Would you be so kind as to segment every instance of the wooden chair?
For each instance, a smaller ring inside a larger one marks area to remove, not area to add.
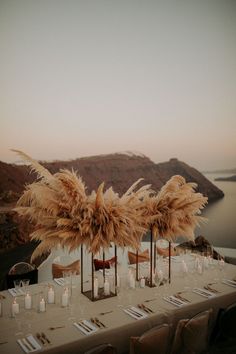
[[[115,347],[110,344],[106,343],[105,343],[94,347],[85,352],[84,354],[116,354],[117,352],[115,348]]]
[[[169,352],[169,348],[171,333],[171,326],[168,324],[162,324],[162,325],[154,327],[150,330],[149,330],[144,333],[139,337],[130,337],[130,350],[129,354],[166,354]]]

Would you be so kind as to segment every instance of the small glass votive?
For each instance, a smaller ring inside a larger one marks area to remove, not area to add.
[[[63,290],[63,292],[61,296],[61,306],[64,307],[68,307],[69,305],[69,291],[68,287],[65,287]]]
[[[42,313],[40,312],[46,312],[46,303],[44,297],[41,297],[38,305],[38,312]]]
[[[55,291],[53,286],[51,285],[50,284],[47,294],[47,300],[48,304],[54,304],[55,302]]]

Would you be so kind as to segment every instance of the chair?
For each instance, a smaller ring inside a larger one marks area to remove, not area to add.
[[[164,354],[168,353],[169,349],[169,345],[171,332],[171,326],[168,324],[164,324],[159,326],[154,327],[150,330],[147,331],[139,337],[131,337],[130,340],[130,350],[129,354]]]
[[[115,347],[110,344],[106,343],[104,343],[90,349],[83,354],[116,354],[117,352]]]
[[[6,276],[7,289],[8,288],[13,288],[14,286],[14,280],[21,279],[19,280],[28,279],[30,280],[30,284],[36,284],[38,281],[38,269],[31,265],[31,264],[24,262],[19,262],[11,267],[11,268]]]
[[[138,253],[138,259],[136,253],[129,251],[128,250],[128,254],[129,264],[135,264],[137,260],[138,262],[139,263],[144,262],[148,262],[150,260],[149,255],[149,250],[147,249],[142,252]]]
[[[77,274],[78,276],[80,273],[80,260],[74,260],[72,257],[68,256],[58,256],[53,260],[52,267],[52,272],[53,278],[59,278],[63,277],[63,272],[68,272],[70,271]]]
[[[216,322],[215,327],[212,333],[211,342],[211,348],[210,352],[216,352],[221,349],[226,353],[236,353],[236,325],[235,327],[236,319],[236,303],[235,303],[225,309],[220,309],[218,315]]]
[[[199,313],[190,319],[183,319],[178,322],[175,334],[171,351],[171,354],[198,354],[206,352],[208,348],[209,344],[210,321],[213,312],[211,308],[209,310]]]

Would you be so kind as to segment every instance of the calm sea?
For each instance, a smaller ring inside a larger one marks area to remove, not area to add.
[[[225,193],[225,195],[222,199],[207,206],[203,212],[203,216],[208,218],[207,224],[203,224],[200,228],[196,229],[195,236],[200,234],[206,237],[214,246],[219,247],[236,248],[236,182],[232,182],[214,181],[215,177],[225,177],[230,176],[225,174],[215,174],[209,173],[204,175]]]

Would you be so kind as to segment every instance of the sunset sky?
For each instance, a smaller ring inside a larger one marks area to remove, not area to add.
[[[138,0],[0,0],[0,161],[15,162],[19,158],[9,149],[13,148],[23,150],[35,158],[44,160],[63,159],[125,151],[138,151],[148,156],[155,162],[165,161],[172,157],[176,157],[201,170],[236,167],[236,0],[182,0],[178,1]]]

